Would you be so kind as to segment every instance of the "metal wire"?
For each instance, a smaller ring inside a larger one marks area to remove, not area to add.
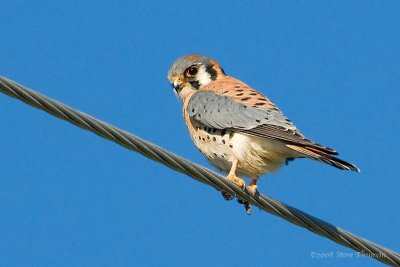
[[[0,91],[8,95],[24,102],[32,106],[45,111],[59,118],[67,121],[79,127],[92,132],[100,136],[141,154],[148,158],[161,163],[179,172],[186,174],[200,182],[204,183],[213,187],[222,192],[226,192],[259,208],[309,230],[319,235],[330,239],[342,245],[350,248],[362,254],[373,258],[389,265],[396,266],[400,266],[400,255],[395,252],[357,236],[343,229],[334,226],[326,222],[297,209],[263,195],[252,196],[247,189],[243,190],[220,175],[210,170],[169,152],[162,148],[120,129],[67,106],[29,89],[6,78],[0,76]]]

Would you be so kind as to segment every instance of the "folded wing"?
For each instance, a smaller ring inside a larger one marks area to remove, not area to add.
[[[318,144],[306,138],[299,132],[294,124],[279,110],[273,105],[273,108],[246,105],[226,95],[217,94],[216,92],[203,90],[196,92],[190,99],[186,110],[191,118],[209,127],[219,129],[233,129],[244,134],[282,141],[286,144],[306,147],[323,152],[328,155],[337,155],[336,151],[330,148]],[[265,98],[266,102],[270,100]]]

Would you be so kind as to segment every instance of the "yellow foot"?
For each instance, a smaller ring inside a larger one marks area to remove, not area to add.
[[[250,183],[247,188],[248,188],[249,191],[252,196],[254,196],[258,193],[257,188],[257,179],[252,179]]]
[[[244,180],[240,178],[233,174],[231,174],[227,176],[228,180],[229,180],[234,183],[240,187],[244,190],[246,187]]]
[[[254,196],[258,193],[257,186],[258,185],[253,184],[249,184],[247,187],[247,188],[252,196]]]

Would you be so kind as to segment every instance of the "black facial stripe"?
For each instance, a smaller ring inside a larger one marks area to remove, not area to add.
[[[210,65],[206,67],[207,74],[208,72],[210,75],[211,80],[215,80],[217,76],[217,72],[213,67],[213,65]]]
[[[201,84],[197,81],[189,81],[189,82],[195,89],[199,89],[200,85]]]

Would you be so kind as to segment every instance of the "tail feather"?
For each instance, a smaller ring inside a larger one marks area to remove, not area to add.
[[[298,145],[286,144],[286,146],[312,159],[329,164],[330,165],[343,170],[350,170],[358,172],[360,172],[360,169],[354,165],[338,158],[331,155],[314,147],[300,146]]]

